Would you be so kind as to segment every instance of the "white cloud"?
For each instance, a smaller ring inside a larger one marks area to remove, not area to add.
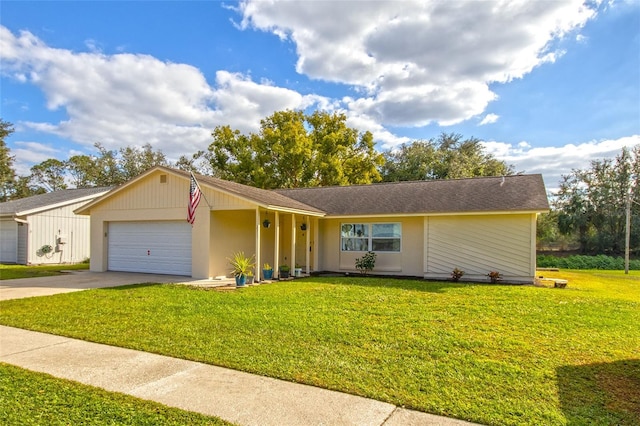
[[[22,176],[26,176],[30,175],[30,169],[32,165],[39,163],[51,158],[57,158],[61,151],[51,146],[51,145],[30,141],[17,141],[13,143],[15,147],[11,149],[11,155],[15,156],[15,161],[13,165],[17,175]]]
[[[487,152],[492,154],[497,158],[515,166],[516,172],[535,173],[542,173],[548,191],[557,191],[562,175],[570,174],[572,170],[590,168],[590,161],[616,157],[620,153],[623,147],[630,147],[640,144],[640,134],[616,139],[584,142],[577,144],[569,144],[557,147],[533,147],[524,141],[515,145],[508,143],[493,141],[482,142]]]
[[[497,122],[500,116],[496,114],[490,113],[489,113],[482,119],[478,125],[480,126]]]
[[[552,50],[554,41],[580,29],[597,12],[580,0],[545,2],[481,2],[469,0],[450,1],[375,1],[319,2],[261,1],[245,0],[239,8],[243,18],[240,27],[266,31],[295,43],[298,56],[297,71],[313,78],[354,85],[367,96],[349,105],[360,115],[367,114],[383,125],[421,126],[434,122],[444,125],[454,124],[481,114],[496,95],[488,88],[491,82],[506,82],[522,77],[541,64],[555,61],[564,52]]]
[[[217,125],[228,124],[245,132],[257,130],[261,119],[278,110],[308,107],[316,103],[330,105],[331,101],[315,95],[305,96],[291,90],[274,86],[269,80],[258,83],[241,74],[217,71],[215,86],[210,86],[201,71],[190,65],[164,62],[148,55],[134,54],[107,55],[99,52],[80,53],[50,47],[29,32],[22,32],[16,37],[5,27],[0,26],[0,53],[3,75],[21,82],[37,86],[44,92],[49,110],[65,110],[68,117],[57,123],[21,122],[21,126],[67,138],[88,147],[99,141],[106,149],[115,149],[125,146],[140,146],[148,142],[166,154],[168,158],[177,159],[180,155],[193,153],[208,146],[211,141],[210,132]],[[23,157],[24,151],[17,151],[15,157]]]

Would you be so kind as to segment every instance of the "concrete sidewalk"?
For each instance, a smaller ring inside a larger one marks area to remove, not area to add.
[[[28,369],[157,402],[170,406],[218,417],[240,425],[383,425],[388,426],[411,425],[432,425],[463,426],[471,423],[404,409],[387,403],[315,387],[288,382],[200,363],[62,337],[4,326],[0,326],[0,361]]]

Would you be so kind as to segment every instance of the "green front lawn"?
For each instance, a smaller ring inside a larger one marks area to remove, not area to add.
[[[168,407],[157,403],[142,400],[122,394],[109,392],[93,387],[53,377],[45,374],[32,372],[13,366],[0,363],[0,418],[5,425],[120,425],[232,425],[219,419]]]
[[[312,278],[252,287],[232,292],[208,291],[175,285],[144,285],[85,291],[60,295],[0,302],[0,323],[199,361],[374,398],[418,410],[490,424],[638,424],[640,400],[640,272],[628,276],[615,272],[559,272],[570,281],[567,289],[520,286],[446,283],[370,278]]]
[[[79,264],[68,264],[46,265],[10,265],[0,264],[0,280],[28,278],[60,275],[67,270],[80,270],[89,269],[89,263],[81,263]]]

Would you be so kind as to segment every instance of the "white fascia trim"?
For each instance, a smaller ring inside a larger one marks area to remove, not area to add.
[[[338,219],[361,218],[376,218],[399,217],[425,217],[448,216],[462,216],[495,215],[518,214],[537,214],[547,212],[549,210],[536,210],[534,211],[524,210],[522,211],[487,211],[467,212],[419,213],[401,213],[397,214],[391,213],[369,215],[365,214],[343,215],[325,215],[324,217],[328,219]]]
[[[287,208],[278,206],[269,205],[267,206],[261,206],[268,210],[277,211],[286,213],[301,214],[316,217],[326,217],[325,213],[314,212],[306,210],[295,209],[291,208]]]

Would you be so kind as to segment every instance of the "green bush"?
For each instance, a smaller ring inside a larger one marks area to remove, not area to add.
[[[566,257],[559,257],[551,255],[537,255],[537,267],[542,268],[582,269],[618,270],[624,270],[624,258],[620,257],[615,257],[604,255],[589,256],[587,255],[574,255]],[[629,269],[634,270],[640,270],[640,260],[630,260]]]
[[[374,269],[375,265],[376,257],[376,253],[369,251],[360,258],[356,258],[355,263],[356,268],[360,271],[361,274],[366,275]]]

